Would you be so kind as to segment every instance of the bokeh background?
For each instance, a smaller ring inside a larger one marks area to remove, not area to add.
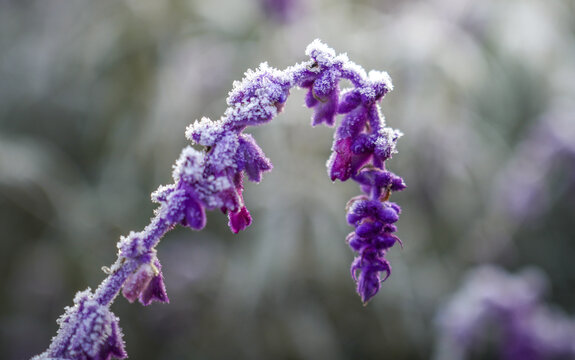
[[[303,107],[303,91],[293,91],[284,111],[274,122],[252,132],[276,168],[258,184],[248,184],[244,197],[255,221],[249,229],[235,236],[228,231],[224,215],[211,212],[205,231],[174,230],[158,247],[171,303],[142,307],[119,298],[111,309],[120,317],[130,359],[428,359],[437,351],[436,315],[450,295],[460,287],[466,272],[480,264],[496,264],[514,272],[529,265],[541,269],[549,279],[548,303],[575,315],[575,2],[568,0],[455,1],[232,0],[0,0],[0,357],[7,360],[26,359],[45,350],[57,329],[56,320],[76,291],[95,286],[105,277],[100,267],[114,262],[118,237],[145,226],[154,208],[148,196],[158,185],[171,183],[171,166],[186,143],[184,127],[204,115],[216,119],[225,111],[225,99],[232,83],[263,61],[281,69],[305,59],[305,46],[317,37],[365,68],[389,71],[396,87],[381,103],[389,125],[407,134],[398,143],[399,153],[390,162],[388,168],[404,177],[409,189],[391,197],[404,208],[397,230],[405,245],[388,253],[394,272],[368,307],[363,307],[348,273],[353,256],[343,239],[352,228],[345,223],[345,203],[360,191],[353,183],[330,183],[324,164],[330,153],[333,128],[309,128],[311,111]],[[481,351],[474,358],[490,358]]]

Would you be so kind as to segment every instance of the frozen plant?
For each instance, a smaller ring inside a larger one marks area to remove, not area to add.
[[[527,269],[514,276],[497,267],[483,266],[472,271],[467,277],[463,287],[455,293],[440,312],[438,319],[441,337],[436,359],[446,360],[465,359],[471,350],[477,346],[487,334],[495,334],[500,354],[499,358],[507,360],[537,360],[563,358],[575,359],[575,321],[558,310],[544,305],[542,298],[548,285],[544,274],[534,269]]]
[[[164,234],[179,224],[200,231],[206,224],[205,210],[219,209],[228,216],[231,232],[238,233],[253,222],[242,196],[244,176],[250,181],[259,182],[263,173],[272,169],[272,165],[251,135],[242,132],[248,127],[267,123],[282,110],[292,87],[296,86],[307,89],[306,105],[314,110],[312,125],[325,124],[334,126],[336,114],[346,114],[336,131],[331,156],[327,164],[331,179],[344,181],[350,178],[358,182],[365,194],[353,199],[348,206],[348,221],[356,230],[347,238],[351,248],[359,253],[351,268],[361,298],[365,303],[378,292],[381,282],[389,276],[391,269],[384,257],[387,250],[400,239],[393,235],[400,208],[388,200],[392,192],[406,188],[402,179],[385,169],[385,163],[396,151],[395,144],[401,133],[386,127],[378,103],[393,86],[386,72],[372,71],[368,74],[359,66],[348,60],[345,54],[336,56],[334,51],[316,39],[306,49],[309,60],[281,71],[262,63],[256,71],[248,70],[243,80],[235,83],[227,99],[228,108],[219,120],[201,119],[187,127],[186,137],[196,145],[184,148],[173,169],[174,184],[159,187],[152,195],[152,200],[159,204],[149,225],[139,232],[132,232],[118,241],[118,260],[106,271],[108,276],[93,293],[90,289],[78,293],[73,304],[59,320],[60,329],[45,352],[33,359],[95,359],[126,358],[126,354],[118,319],[109,308],[119,292],[130,302],[139,301],[145,306],[154,301],[168,302],[156,246]],[[340,91],[339,82],[342,78],[351,81],[353,88]]]

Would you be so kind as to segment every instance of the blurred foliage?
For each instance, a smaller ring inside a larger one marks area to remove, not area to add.
[[[0,358],[23,359],[44,351],[57,328],[55,321],[78,290],[98,284],[105,275],[98,269],[114,261],[118,236],[143,228],[154,210],[148,196],[158,185],[170,182],[171,165],[185,143],[184,126],[202,116],[217,118],[224,112],[227,92],[244,71],[266,61],[279,69],[303,60],[305,46],[317,36],[367,69],[388,70],[396,87],[382,103],[389,125],[406,133],[399,143],[399,152],[389,168],[404,177],[409,189],[392,197],[404,208],[398,232],[406,247],[393,249],[389,256],[394,272],[368,307],[362,307],[348,271],[353,256],[343,241],[351,228],[346,225],[344,206],[349,198],[360,192],[351,184],[330,184],[324,166],[331,147],[332,128],[309,128],[311,112],[303,107],[303,93],[294,90],[284,112],[270,125],[254,130],[254,135],[276,168],[257,185],[247,185],[246,201],[255,223],[241,235],[230,234],[223,214],[209,214],[208,227],[200,233],[177,229],[158,246],[171,303],[142,309],[119,298],[112,310],[120,317],[130,359],[378,359],[383,358],[419,359],[431,357],[436,339],[433,323],[438,307],[457,288],[464,272],[477,264],[495,263],[512,270],[529,265],[541,268],[551,278],[551,300],[572,315],[575,311],[574,227],[575,211],[575,4],[570,0],[454,1],[282,1],[293,7],[291,16],[280,23],[258,1],[142,0],[100,1],[76,0],[0,0],[0,287]]]

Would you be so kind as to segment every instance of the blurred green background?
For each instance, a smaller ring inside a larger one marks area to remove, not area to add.
[[[496,263],[512,271],[531,265],[542,269],[551,279],[549,302],[575,314],[575,66],[575,2],[568,0],[305,1],[157,0],[0,0],[0,291],[0,358],[26,359],[45,350],[57,329],[55,320],[72,301],[74,293],[89,286],[95,288],[105,275],[99,268],[114,262],[118,237],[145,227],[154,207],[148,196],[158,185],[171,183],[171,166],[186,143],[184,128],[202,115],[216,119],[223,114],[230,85],[263,61],[281,69],[305,59],[304,48],[317,37],[365,68],[389,71],[396,88],[381,103],[389,125],[406,133],[387,168],[404,177],[409,189],[391,197],[404,208],[397,232],[405,245],[388,253],[394,272],[368,307],[363,307],[348,272],[353,255],[343,240],[352,229],[345,222],[345,203],[360,191],[353,183],[331,183],[325,171],[334,129],[309,127],[311,111],[303,106],[303,91],[293,90],[284,112],[271,124],[251,131],[276,168],[258,184],[248,184],[244,197],[255,221],[248,230],[234,236],[227,228],[224,214],[209,213],[207,229],[199,233],[179,228],[167,235],[158,248],[171,304],[155,304],[147,308],[118,299],[111,309],[120,317],[130,359],[428,359],[434,353],[438,334],[433,321],[444,300],[458,288],[465,272],[479,264]]]

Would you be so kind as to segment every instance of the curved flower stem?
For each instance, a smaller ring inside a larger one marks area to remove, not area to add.
[[[186,128],[186,138],[209,151],[200,151],[190,145],[184,148],[174,167],[173,184],[161,186],[152,194],[152,201],[160,205],[151,221],[141,232],[132,232],[118,241],[118,258],[110,269],[105,269],[107,276],[93,294],[90,289],[78,293],[73,304],[58,321],[60,328],[48,350],[33,359],[100,360],[127,358],[117,317],[108,309],[120,292],[130,303],[139,300],[144,306],[154,301],[169,302],[155,248],[163,236],[177,224],[200,231],[206,224],[206,210],[219,210],[228,216],[231,231],[236,233],[250,225],[252,220],[243,198],[243,178],[259,183],[263,173],[272,170],[272,165],[251,135],[242,133],[249,126],[257,126],[271,121],[283,108],[292,88],[297,87],[307,90],[305,105],[313,109],[312,126],[323,124],[334,127],[336,116],[344,115],[335,133],[331,156],[327,164],[331,181],[354,179],[365,193],[351,200],[346,209],[348,223],[356,228],[347,238],[348,245],[358,254],[351,267],[352,278],[357,282],[357,291],[365,304],[378,292],[380,285],[391,274],[391,266],[385,258],[386,252],[400,239],[394,234],[400,211],[399,205],[388,202],[391,191],[401,191],[406,187],[401,178],[385,169],[385,161],[395,153],[397,139],[403,134],[386,126],[378,103],[393,87],[388,73],[377,71],[366,73],[363,68],[349,60],[345,54],[336,55],[334,50],[316,39],[306,50],[309,60],[281,70],[275,69],[263,62],[256,71],[248,70],[242,82],[236,82],[227,99],[228,107],[221,119],[213,121],[205,117]],[[341,79],[349,79],[354,87],[341,91],[339,85]]]
[[[118,294],[129,276],[139,267],[140,263],[134,259],[124,257],[119,250],[118,258],[111,268],[111,272],[108,276],[100,285],[94,293],[94,298],[100,305],[110,305]],[[163,209],[159,210],[157,215],[151,219],[150,224],[148,224],[140,234],[145,248],[142,252],[145,253],[152,251],[164,235],[173,228],[169,221],[160,215]],[[129,247],[136,247],[139,237],[131,237]],[[118,245],[119,248],[121,242]]]

